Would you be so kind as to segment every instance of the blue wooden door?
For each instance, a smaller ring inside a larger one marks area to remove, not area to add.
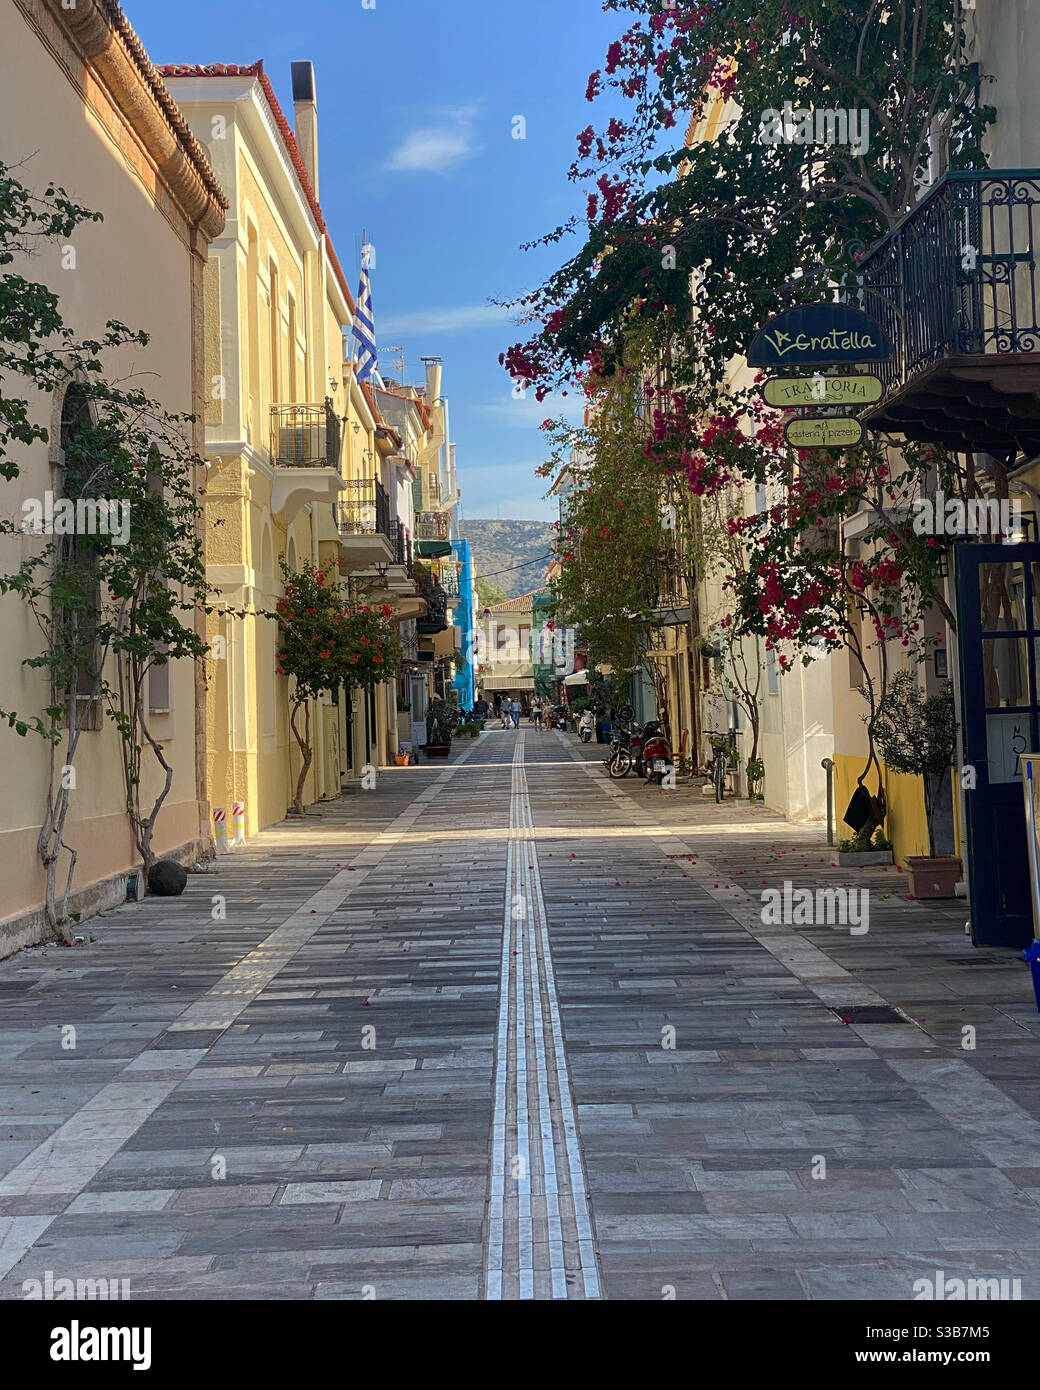
[[[973,939],[976,945],[1023,947],[1033,939],[1024,803],[1018,754],[1038,750],[1038,662],[1040,658],[1040,543],[1012,545],[975,544],[955,546],[964,755],[966,764],[974,769],[975,787],[966,791],[966,835]]]

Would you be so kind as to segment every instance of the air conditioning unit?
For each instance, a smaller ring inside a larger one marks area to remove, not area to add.
[[[327,448],[326,444],[327,432],[325,423],[316,423],[295,425],[279,429],[278,446],[278,460],[293,466],[323,463],[326,458]]]

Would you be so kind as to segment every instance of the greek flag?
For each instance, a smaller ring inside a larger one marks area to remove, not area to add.
[[[371,298],[371,290],[367,258],[363,258],[362,268],[353,327],[353,336],[357,341],[359,349],[356,370],[356,378],[359,383],[365,381],[375,372],[378,379],[377,364],[377,354]]]

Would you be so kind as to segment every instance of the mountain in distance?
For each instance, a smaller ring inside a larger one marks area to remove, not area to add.
[[[542,521],[475,519],[466,518],[459,526],[460,533],[469,543],[477,577],[485,577],[512,598],[539,588],[549,562],[549,554],[555,531],[551,523]]]

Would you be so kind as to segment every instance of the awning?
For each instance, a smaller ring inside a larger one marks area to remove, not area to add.
[[[535,691],[534,675],[528,676],[500,677],[496,676],[482,678],[479,682],[485,692],[492,692]]]
[[[424,558],[442,558],[451,555],[451,540],[416,540],[414,544],[415,553]]]
[[[586,670],[566,675],[562,682],[566,686],[571,686],[588,684],[592,674]]]

